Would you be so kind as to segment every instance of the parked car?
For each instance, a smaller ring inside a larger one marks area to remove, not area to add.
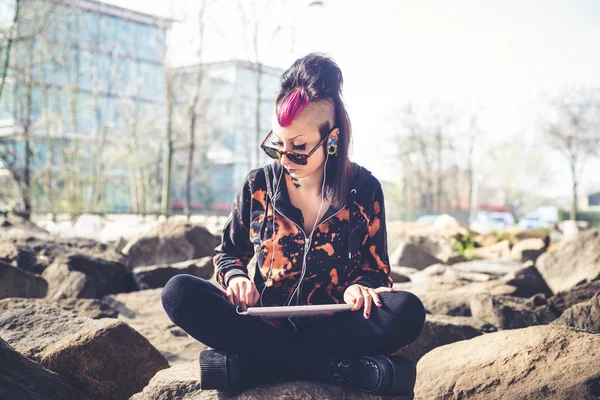
[[[476,215],[474,220],[470,220],[470,228],[476,231],[484,234],[493,231],[503,231],[507,228],[515,224],[515,220],[512,214],[508,212],[493,212],[479,211]]]
[[[521,217],[519,221],[518,226],[520,230],[535,230],[545,228],[548,226],[548,223],[540,218],[539,216],[533,215],[526,215]]]

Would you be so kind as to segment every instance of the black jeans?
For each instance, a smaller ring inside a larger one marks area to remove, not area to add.
[[[221,290],[206,280],[187,274],[181,274],[170,279],[162,291],[162,304],[170,319],[194,338],[206,345],[218,350],[244,353],[271,365],[291,372],[294,377],[322,379],[326,374],[331,356],[356,356],[382,354],[390,354],[415,340],[420,335],[425,319],[425,310],[423,304],[414,294],[404,291],[380,293],[381,309],[373,303],[370,318],[364,318],[363,310],[342,312],[329,317],[300,321],[296,329],[285,319],[280,319],[278,328],[259,317],[240,315]]]

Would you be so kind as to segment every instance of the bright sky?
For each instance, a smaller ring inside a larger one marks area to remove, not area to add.
[[[382,179],[392,180],[398,175],[392,164],[382,162],[381,153],[394,149],[385,139],[393,129],[393,113],[409,99],[426,102],[433,98],[484,107],[481,122],[487,144],[523,135],[535,146],[534,120],[542,91],[552,92],[569,85],[600,85],[600,1],[596,0],[423,0],[419,1],[397,0],[323,0],[324,6],[306,7],[310,0],[290,0],[289,4],[296,12],[271,11],[273,16],[264,18],[266,30],[284,17],[296,19],[295,43],[282,39],[262,49],[266,63],[285,69],[297,58],[311,51],[330,53],[340,66],[345,78],[344,94],[354,128],[353,159],[371,170]],[[215,26],[207,35],[205,61],[244,57],[244,43],[235,0],[217,1],[211,12]],[[200,0],[109,0],[118,5],[157,15],[172,16],[186,23],[174,30],[170,43],[177,47],[175,62],[186,63],[193,51],[189,38],[196,30],[188,27],[191,7]],[[545,193],[559,195],[568,194],[570,184],[567,163],[553,154],[548,168],[554,168],[559,178]],[[596,177],[600,162],[588,164],[581,187],[583,191],[600,190],[600,182]]]

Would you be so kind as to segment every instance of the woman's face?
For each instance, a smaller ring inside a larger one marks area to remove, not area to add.
[[[330,102],[326,100],[310,103],[292,122],[291,126],[281,127],[278,122],[276,114],[273,114],[272,125],[273,133],[269,139],[268,145],[276,148],[280,150],[304,154],[308,154],[314,147],[318,145],[322,138],[319,132],[319,126],[329,122],[329,126],[333,128],[333,107]],[[306,165],[301,165],[293,163],[285,154],[280,161],[293,178],[301,179],[311,175],[316,172],[321,173],[326,157],[326,153],[322,143],[308,159]],[[337,143],[338,131],[336,128],[326,141],[328,144],[331,137]]]

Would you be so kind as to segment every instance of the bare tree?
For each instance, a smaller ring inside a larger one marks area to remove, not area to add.
[[[568,161],[572,182],[572,203],[570,213],[570,220],[576,220],[577,209],[578,205],[577,194],[579,183],[588,158],[595,155],[600,155],[600,89],[592,88],[571,88],[566,90],[561,94],[549,100],[549,109],[547,114],[541,122],[543,131],[550,147],[560,152]]]

